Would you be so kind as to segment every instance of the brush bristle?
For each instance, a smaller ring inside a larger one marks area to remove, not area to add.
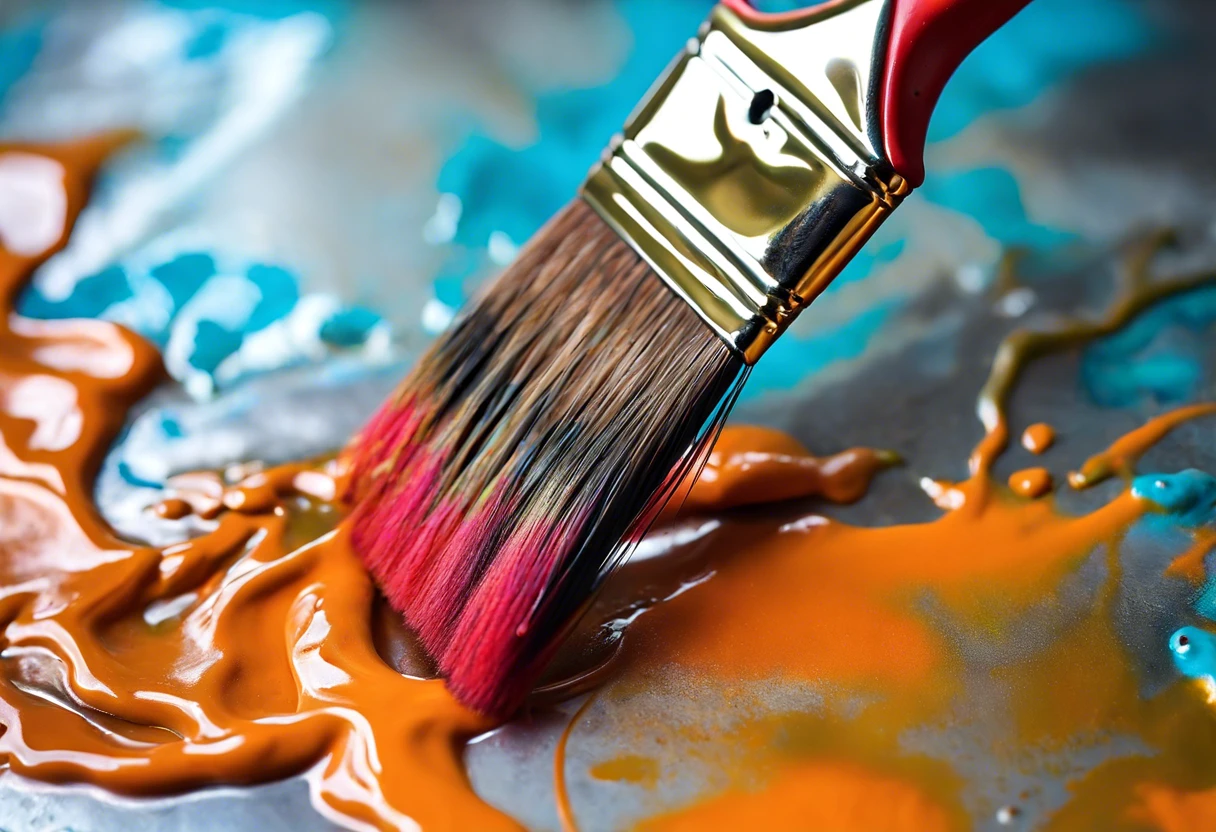
[[[608,570],[622,558],[715,434],[745,375],[743,363],[589,207],[577,200],[556,216],[432,347],[350,447],[353,544],[390,602],[415,630],[459,699],[481,712],[503,716],[520,706],[569,623],[582,609]]]

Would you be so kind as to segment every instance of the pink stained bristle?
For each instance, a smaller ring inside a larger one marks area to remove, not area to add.
[[[403,472],[395,487],[385,488],[380,493],[365,495],[352,517],[352,541],[361,553],[368,568],[377,576],[397,576],[400,583],[406,583],[422,567],[417,561],[427,553],[404,544],[416,539],[416,534],[403,540],[400,533],[402,529],[418,529],[427,515],[442,472],[442,459],[437,455],[430,459],[418,460],[416,453],[414,462],[422,462]],[[392,603],[392,593],[388,593]]]
[[[545,587],[577,541],[576,531],[586,520],[582,518],[562,523],[542,523],[514,536],[502,548],[473,593],[465,602],[448,648],[439,665],[456,696],[478,709],[490,713],[498,713],[511,708],[527,694],[535,674],[525,664],[546,661],[547,654],[527,655],[533,644],[528,624],[538,616],[537,604]],[[510,684],[503,685],[504,668],[520,668]]]
[[[457,505],[448,506],[447,513],[452,520],[461,520],[445,538],[430,566],[430,570],[415,583],[412,608],[417,611],[413,622],[424,644],[435,654],[448,648],[452,634],[452,629],[460,613],[462,603],[472,592],[484,566],[478,554],[487,550],[490,536],[497,527],[502,515],[509,510],[501,497],[492,496],[465,518]]]
[[[374,478],[372,469],[385,463],[386,459],[390,459],[394,465],[406,465],[417,445],[412,441],[422,421],[421,413],[412,400],[392,399],[382,405],[355,440],[347,455],[352,462],[349,473],[348,487],[350,491],[369,482],[377,482],[382,488],[388,480],[384,478]],[[352,502],[362,496],[348,492],[344,498]]]
[[[417,634],[460,700],[478,711],[503,717],[521,704],[548,658],[604,578],[646,527],[705,441],[728,408],[747,373],[744,364],[648,266],[583,204],[575,201],[521,252],[515,263],[445,332],[347,450],[351,479],[346,492],[352,543],[386,598]]]

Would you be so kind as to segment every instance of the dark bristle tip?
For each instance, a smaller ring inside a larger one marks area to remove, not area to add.
[[[742,360],[585,204],[576,200],[556,216],[429,350],[349,449],[352,541],[388,600],[417,632],[457,697],[475,710],[505,716],[522,704],[562,636],[607,574],[626,554],[690,467],[702,457],[747,373]]]

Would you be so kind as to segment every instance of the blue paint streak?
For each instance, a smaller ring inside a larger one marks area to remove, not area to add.
[[[187,45],[184,56],[189,60],[199,60],[213,57],[220,53],[228,36],[229,28],[219,23],[211,23],[198,32]]]
[[[118,473],[124,482],[135,487],[142,488],[154,488],[159,489],[163,487],[163,483],[146,479],[136,475],[127,461],[120,461],[117,466]],[[116,441],[116,446],[120,446],[125,436]]]

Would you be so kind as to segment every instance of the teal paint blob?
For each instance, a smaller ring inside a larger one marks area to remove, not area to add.
[[[185,303],[198,292],[207,280],[216,274],[215,261],[211,255],[203,252],[189,252],[178,255],[166,263],[153,267],[149,272],[150,276],[163,285],[172,299],[174,311],[180,310]]]
[[[1080,374],[1083,387],[1093,402],[1106,407],[1126,407],[1146,403],[1178,403],[1194,399],[1202,387],[1211,329],[1216,322],[1216,287],[1204,287],[1160,302],[1143,312],[1118,332],[1091,344],[1082,354]]]
[[[182,438],[185,434],[180,424],[177,419],[167,413],[162,414],[160,423],[161,429],[165,436],[171,439]]]
[[[200,320],[197,325],[188,361],[191,366],[205,373],[213,374],[223,361],[238,350],[243,340],[242,333],[228,329],[212,321]]]
[[[216,22],[206,26],[192,38],[185,48],[184,57],[189,60],[201,60],[213,57],[221,51],[227,38],[228,32],[228,27]]]
[[[337,310],[320,325],[319,336],[324,343],[338,347],[352,347],[364,344],[373,328],[380,324],[383,319],[376,313],[363,307],[351,306]]]
[[[670,0],[661,4],[645,0],[621,0],[616,7],[634,37],[626,60],[611,83],[591,88],[538,91],[534,97],[539,140],[524,148],[512,148],[471,128],[460,146],[441,169],[437,184],[440,192],[457,194],[463,208],[451,245],[450,257],[440,270],[445,282],[461,284],[461,298],[441,298],[458,306],[471,292],[471,278],[481,277],[489,268],[489,259],[468,254],[485,248],[492,233],[499,231],[518,244],[526,240],[576,194],[589,169],[598,158],[610,137],[619,131],[629,113],[706,16],[711,6],[703,0]]]
[[[0,113],[2,115],[6,96],[11,87],[29,71],[41,49],[47,20],[44,16],[39,15],[23,19],[0,32]]]
[[[261,292],[261,299],[250,313],[248,319],[243,328],[244,333],[251,333],[262,329],[287,315],[294,308],[300,297],[298,281],[294,274],[281,266],[261,264],[255,264],[246,269],[246,278]]]
[[[1139,476],[1133,480],[1131,492],[1133,496],[1150,502],[1166,514],[1176,525],[1193,528],[1209,524],[1216,520],[1216,478],[1205,472],[1194,469],[1188,469],[1174,474],[1155,474]]]
[[[1216,677],[1216,636],[1202,629],[1191,626],[1185,626],[1172,633],[1169,642],[1169,646],[1175,666],[1181,674],[1189,678],[1195,679]]]
[[[62,300],[50,300],[33,285],[28,286],[18,299],[17,308],[18,313],[28,317],[43,319],[100,318],[111,307],[135,296],[124,268],[115,265],[78,281],[69,296]]]

